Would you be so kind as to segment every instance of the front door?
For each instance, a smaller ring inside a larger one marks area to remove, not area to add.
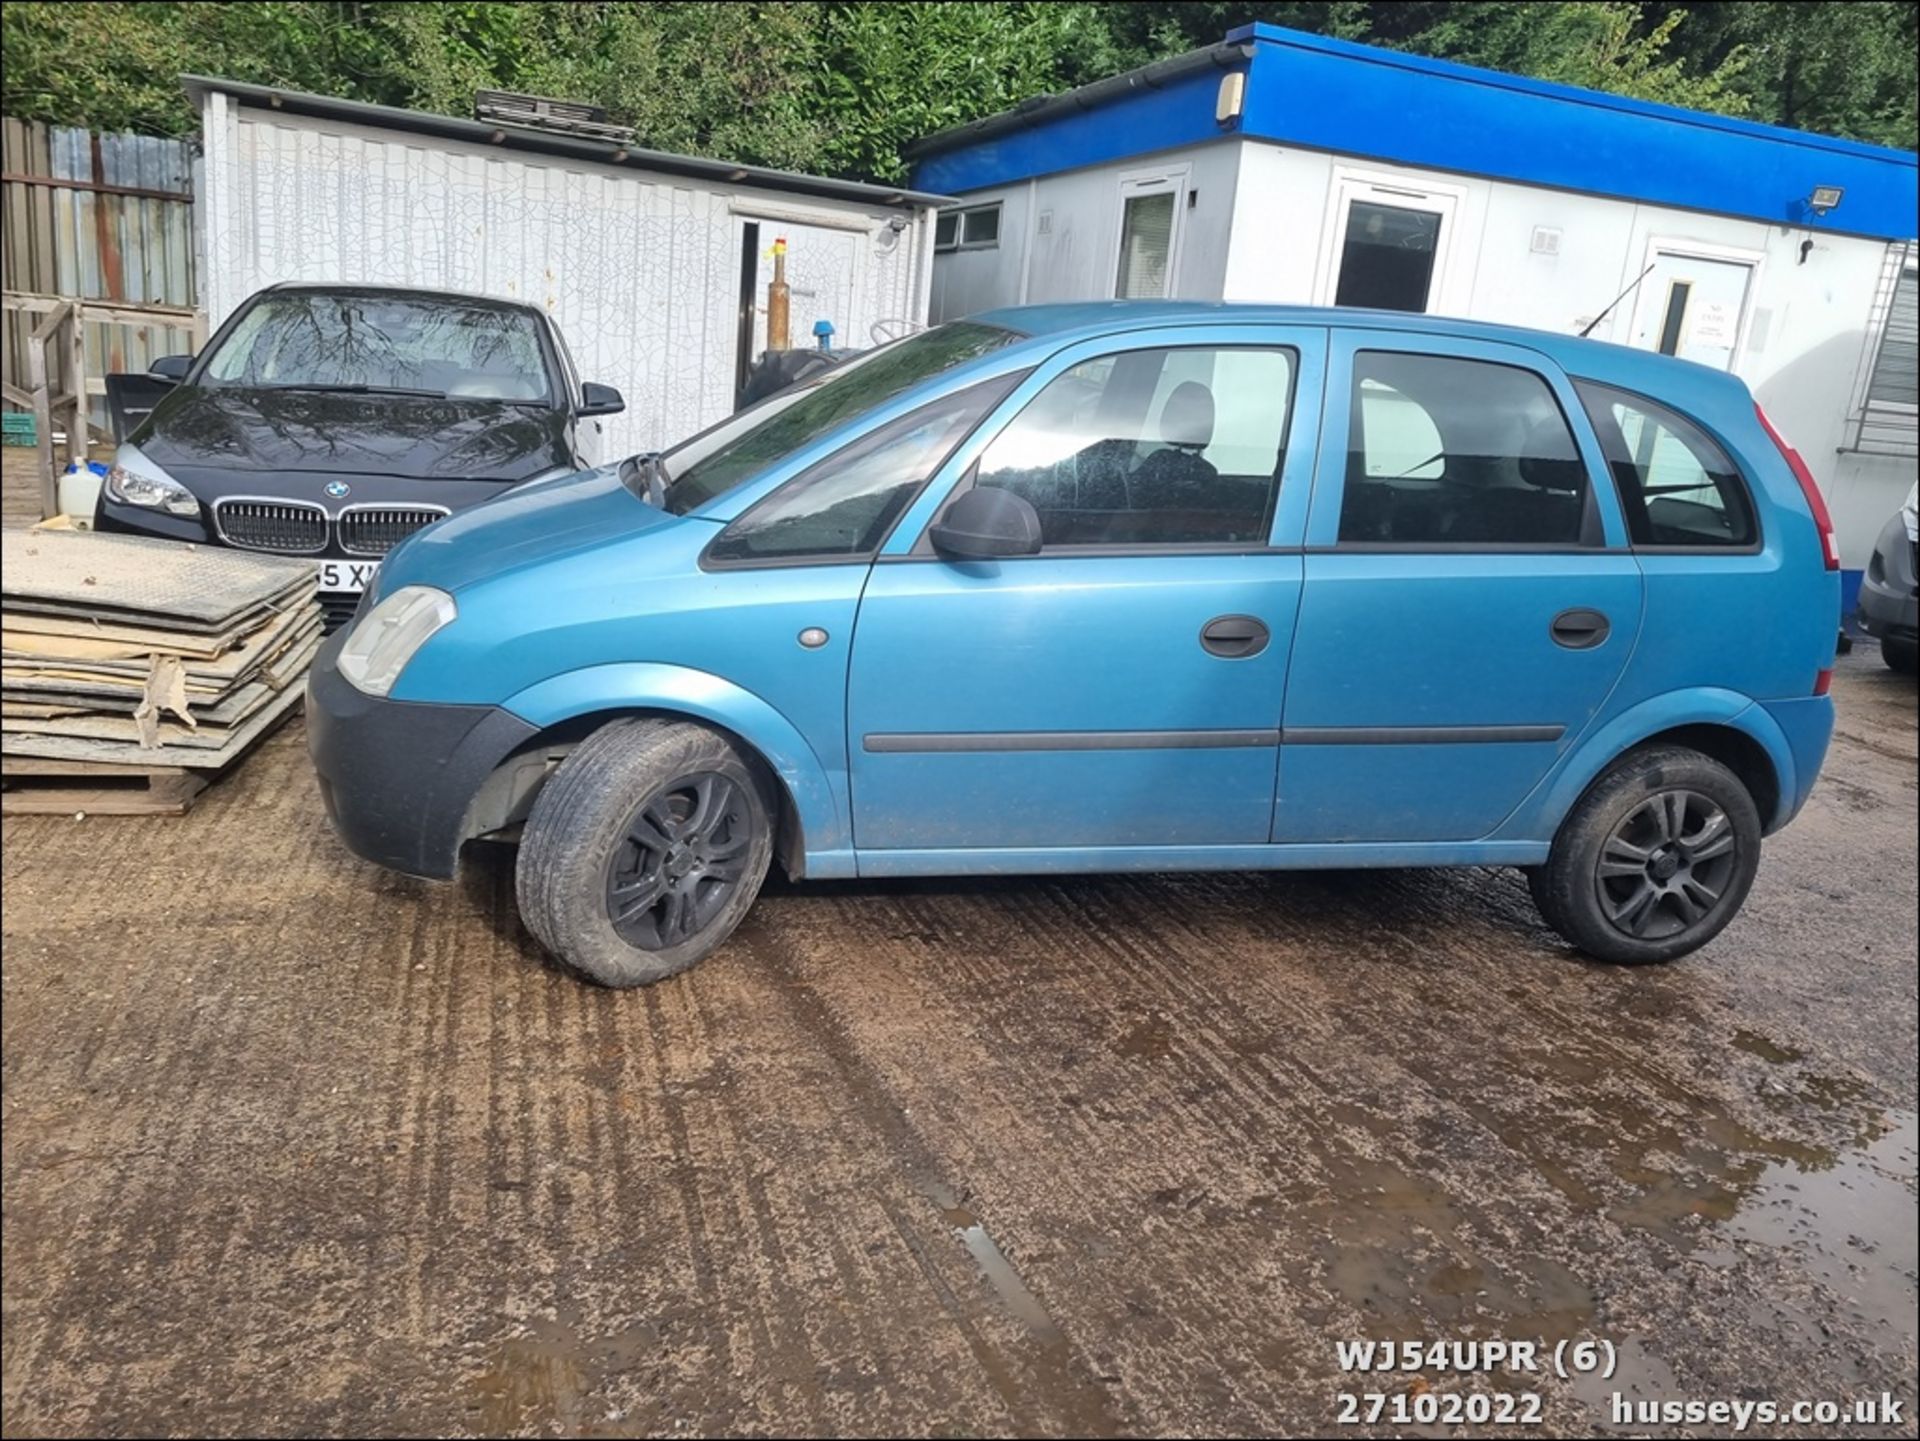
[[[1593,433],[1567,380],[1538,354],[1515,347],[1355,330],[1334,336],[1323,445],[1309,527],[1302,603],[1286,697],[1274,840],[1292,842],[1427,842],[1477,839],[1495,830],[1589,725],[1608,695],[1638,637],[1643,578],[1630,550]]]
[[[863,874],[884,873],[889,852],[1139,847],[1263,844],[1270,829],[1283,688],[1303,569],[1297,546],[1312,467],[1313,401],[1296,425],[1294,396],[1318,396],[1323,332],[1252,326],[1209,326],[1080,346],[1041,366],[959,454],[907,519],[874,568],[860,606],[848,684],[849,744],[855,837]],[[924,528],[961,488],[1004,487],[1039,511],[1044,546],[1038,555],[998,561],[958,561],[932,552]],[[1273,548],[1291,530],[1291,551]]]
[[[1651,270],[1640,284],[1629,341],[1632,345],[1727,370],[1733,368],[1752,281],[1753,263],[1742,259],[1692,253],[1682,249],[1655,248]]]

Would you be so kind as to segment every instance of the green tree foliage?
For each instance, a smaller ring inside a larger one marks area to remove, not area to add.
[[[901,147],[921,135],[1218,39],[1252,19],[1634,96],[1912,148],[1916,143],[1915,6],[1910,3],[1713,0],[1693,4],[1627,0],[1506,0],[1466,5],[1438,0],[1302,0],[1258,5],[1225,0],[1033,3],[855,3],[815,0],[635,4],[601,0],[442,0],[266,0],[262,3],[59,3],[11,0],[0,11],[4,66],[0,104],[7,115],[107,129],[184,134],[195,121],[174,77],[191,71],[450,113],[467,113],[476,88],[525,90],[600,103],[650,146],[819,172],[893,180],[905,176]]]
[[[1861,0],[1845,4],[1810,4],[1784,0],[1711,0],[1669,7],[1686,16],[1684,29],[1698,64],[1711,68],[1735,53],[1743,59],[1737,89],[1748,98],[1753,116],[1774,123],[1909,149],[1917,148],[1916,97],[1920,89],[1915,57],[1920,56],[1920,7],[1907,0]]]

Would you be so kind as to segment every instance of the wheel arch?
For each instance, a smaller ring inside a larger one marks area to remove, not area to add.
[[[763,699],[718,676],[685,667],[638,663],[594,667],[549,678],[509,698],[503,707],[538,729],[536,734],[501,763],[475,794],[465,827],[467,838],[493,831],[523,816],[545,778],[574,745],[610,720],[646,715],[689,720],[714,728],[765,769],[779,800],[775,857],[791,876],[831,872],[831,855],[850,850],[844,818],[844,758],[834,772],[795,726]]]
[[[1766,834],[1776,831],[1790,819],[1796,788],[1796,766],[1786,735],[1764,707],[1739,693],[1714,688],[1666,694],[1638,704],[1584,736],[1489,839],[1551,839],[1581,796],[1625,754],[1651,744],[1679,744],[1695,749],[1729,767],[1753,796]]]

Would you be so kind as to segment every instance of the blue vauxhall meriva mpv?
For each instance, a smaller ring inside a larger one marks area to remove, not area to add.
[[[1696,949],[1727,925],[1754,881],[1763,837],[1792,819],[1813,786],[1833,726],[1828,687],[1839,609],[1837,550],[1817,487],[1735,377],[1615,345],[1411,314],[1117,302],[999,311],[908,337],[777,395],[664,453],[525,486],[434,524],[392,551],[354,622],[323,650],[309,678],[308,727],[327,809],[355,852],[408,874],[451,878],[466,839],[518,836],[517,891],[524,923],[553,954],[595,981],[630,986],[682,971],[726,940],[776,861],[795,877],[1442,865],[1517,865],[1550,924],[1590,956],[1659,961]]]

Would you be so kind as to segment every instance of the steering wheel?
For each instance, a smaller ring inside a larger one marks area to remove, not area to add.
[[[916,322],[901,318],[883,318],[872,323],[869,329],[870,340],[877,346],[915,333],[925,328]]]

